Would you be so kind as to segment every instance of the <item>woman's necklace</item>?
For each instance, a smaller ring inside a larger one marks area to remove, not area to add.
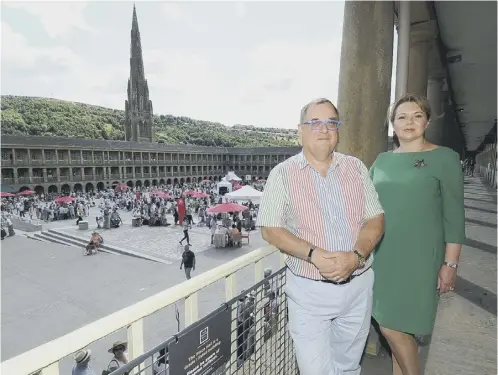
[[[415,151],[413,152],[421,152],[425,150],[426,146],[425,141],[424,141],[421,148],[419,149],[421,150]],[[407,153],[400,147],[398,147],[397,152],[398,153]]]

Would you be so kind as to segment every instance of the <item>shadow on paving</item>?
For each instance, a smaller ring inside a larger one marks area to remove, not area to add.
[[[478,207],[466,205],[464,205],[465,209],[470,209],[479,211],[488,213],[492,213],[496,214],[497,212],[496,210],[488,209],[486,209]],[[491,203],[490,201],[489,203]]]
[[[467,218],[465,219],[467,223],[470,223],[490,228],[496,228],[496,223],[492,223],[476,219]]]
[[[466,246],[469,246],[479,250],[482,250],[489,253],[496,254],[497,252],[497,246],[491,245],[488,244],[480,241],[468,238],[466,238],[465,243]]]
[[[464,278],[457,276],[455,287],[455,293],[471,302],[476,305],[484,309],[490,313],[496,316],[497,314],[497,295],[485,289],[480,286],[473,283]]]

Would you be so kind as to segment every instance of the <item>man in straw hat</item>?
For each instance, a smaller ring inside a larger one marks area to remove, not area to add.
[[[72,375],[96,375],[94,371],[89,364],[91,357],[91,350],[87,349],[84,349],[77,352],[74,357],[75,362],[76,362],[72,370]]]

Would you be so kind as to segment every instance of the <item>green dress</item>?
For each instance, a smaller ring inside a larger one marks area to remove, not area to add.
[[[463,178],[459,155],[449,148],[441,147],[430,151],[409,153],[397,153],[387,152],[379,155],[371,168],[370,173],[381,203],[385,211],[385,234],[375,250],[373,266],[375,277],[372,315],[382,327],[417,335],[427,335],[432,333],[439,299],[437,288],[438,273],[445,257],[445,243],[463,244],[465,237],[465,228]]]

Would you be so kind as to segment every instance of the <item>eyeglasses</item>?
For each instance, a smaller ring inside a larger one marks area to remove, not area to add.
[[[309,126],[311,130],[321,130],[323,124],[325,124],[328,130],[331,131],[337,131],[342,124],[342,121],[329,119],[330,120],[313,120],[302,123],[301,125],[307,125]]]

